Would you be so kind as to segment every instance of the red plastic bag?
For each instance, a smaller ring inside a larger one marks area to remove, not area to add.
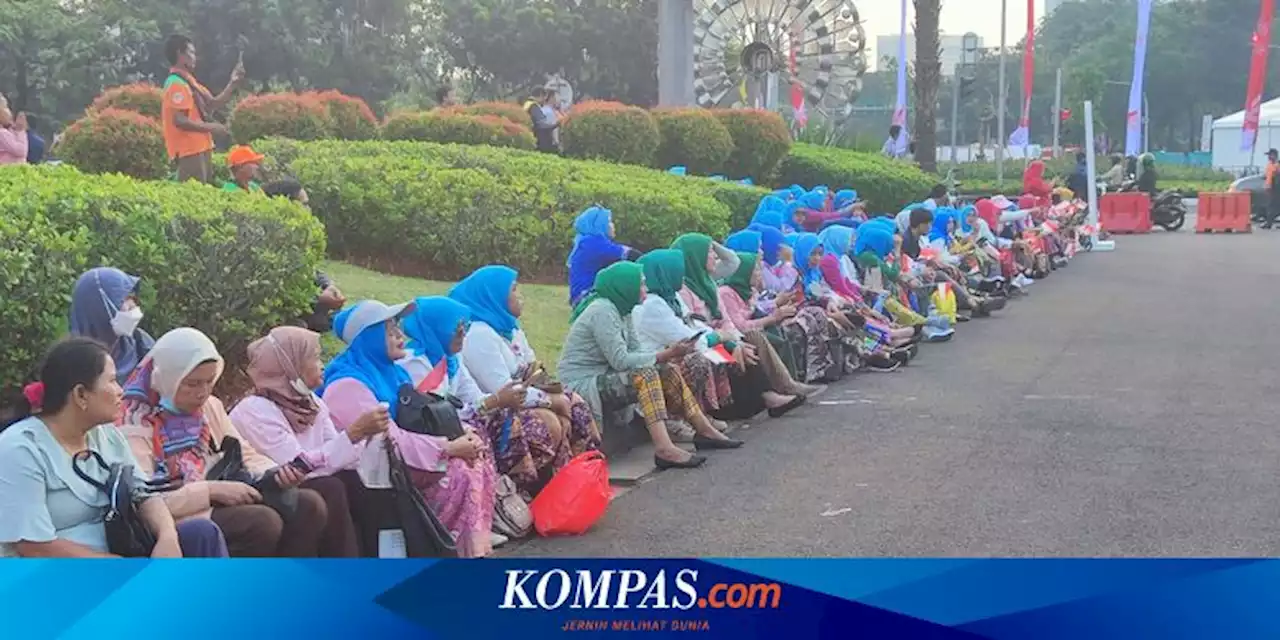
[[[598,451],[588,451],[577,456],[559,470],[532,502],[530,506],[536,531],[543,536],[566,535],[581,535],[591,528],[605,514],[612,496],[607,463],[604,454]]]

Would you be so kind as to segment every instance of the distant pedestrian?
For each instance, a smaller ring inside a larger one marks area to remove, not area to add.
[[[162,123],[167,155],[176,164],[179,181],[194,180],[212,184],[214,176],[212,160],[214,146],[213,133],[227,134],[227,126],[211,121],[214,111],[226,104],[245,75],[243,60],[237,63],[224,90],[215,96],[196,80],[194,73],[197,61],[195,44],[184,35],[171,35],[165,43],[165,54],[171,66],[170,73],[164,84],[164,93],[162,107]]]
[[[889,136],[884,143],[882,147],[881,153],[886,156],[896,159],[901,159],[907,156],[909,152],[910,144],[907,136],[903,135],[902,126],[895,124],[889,128]]]
[[[0,94],[0,165],[11,164],[26,164],[29,150],[27,116],[20,112],[15,115],[11,110],[5,97]]]
[[[439,107],[451,107],[457,105],[456,93],[452,86],[448,85],[444,85],[438,89],[436,94],[437,102]]]
[[[556,98],[556,93],[553,89],[543,88],[523,106],[529,114],[538,150],[547,153],[559,153],[558,139],[559,117],[553,105]]]
[[[1267,199],[1266,221],[1262,228],[1267,229],[1273,228],[1277,215],[1280,211],[1280,196],[1277,192],[1277,174],[1280,170],[1280,152],[1273,148],[1267,152],[1268,162],[1265,175]]]

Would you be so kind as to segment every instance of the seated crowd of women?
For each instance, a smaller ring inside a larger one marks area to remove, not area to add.
[[[153,556],[376,556],[379,552],[380,502],[366,486],[362,473],[366,451],[393,445],[410,470],[412,482],[453,537],[460,557],[482,557],[504,538],[492,532],[497,482],[504,475],[527,501],[573,456],[600,446],[600,433],[591,404],[537,375],[537,359],[518,323],[524,307],[513,268],[489,265],[461,281],[444,297],[426,297],[392,306],[366,299],[335,314],[332,329],[347,347],[325,367],[318,333],[295,326],[277,327],[247,347],[252,392],[229,411],[212,392],[223,372],[223,357],[210,339],[195,328],[176,328],[156,340],[137,327],[143,316],[136,294],[139,279],[109,267],[85,272],[74,288],[71,313],[72,335],[49,348],[36,382],[24,389],[27,414],[0,433],[0,548],[6,555],[82,557],[109,554],[103,519],[109,501],[94,482],[104,482],[109,468],[91,468],[77,460],[79,452],[94,451],[109,465],[130,465],[138,484],[164,484],[167,490],[148,493],[138,512],[158,540]],[[455,396],[464,435],[450,439],[399,428],[401,386]],[[247,476],[227,476],[225,459],[239,456]]]
[[[496,496],[501,484],[529,502],[573,456],[600,447],[602,430],[635,427],[648,433],[659,469],[699,467],[709,451],[735,449],[743,443],[726,435],[726,421],[789,413],[828,384],[858,370],[893,371],[912,361],[922,340],[949,340],[955,321],[988,314],[1026,284],[1046,256],[1065,260],[1074,245],[1075,211],[1064,205],[1005,217],[1006,203],[993,198],[958,211],[934,201],[911,207],[897,217],[867,217],[854,192],[792,189],[763,198],[750,226],[719,242],[699,233],[681,235],[670,247],[641,253],[617,243],[611,212],[595,206],[580,214],[568,263],[573,307],[556,378],[547,375],[519,324],[524,305],[515,269],[497,264],[480,268],[442,295],[391,305],[372,300],[357,301],[331,316],[332,331],[346,346],[329,364],[322,363],[320,335],[304,327],[279,326],[248,346],[249,394],[229,409],[212,393],[224,370],[224,358],[206,334],[180,327],[154,339],[142,330],[137,277],[107,266],[85,272],[73,287],[69,337],[49,348],[36,381],[24,389],[27,410],[0,434],[0,553],[30,557],[107,556],[105,480],[113,464],[132,472],[136,486],[164,486],[146,492],[138,514],[157,540],[153,556],[378,556],[385,505],[365,481],[365,462],[380,451],[396,450],[408,468],[412,484],[448,530],[461,557],[483,557],[505,538],[493,531]],[[406,388],[452,397],[462,434],[448,439],[407,427],[401,397]],[[98,453],[105,465],[83,465],[85,451]],[[238,476],[228,473],[229,459],[244,467]]]

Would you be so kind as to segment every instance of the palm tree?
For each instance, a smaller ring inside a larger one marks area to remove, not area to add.
[[[914,128],[916,135],[915,159],[923,170],[936,171],[937,138],[936,107],[941,77],[940,46],[939,30],[940,24],[941,0],[913,0],[915,11],[916,64],[915,101],[916,108]]]

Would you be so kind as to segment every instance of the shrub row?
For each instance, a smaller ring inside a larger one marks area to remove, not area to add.
[[[407,112],[394,114],[388,118],[382,129],[382,138],[392,141],[410,141],[483,145],[524,149],[535,149],[534,137],[529,128],[497,115],[481,115],[447,111],[428,112]]]
[[[730,220],[752,212],[765,190],[728,183],[680,177],[641,167],[572,160],[532,152],[492,147],[406,142],[341,143],[329,141],[303,143],[270,139],[257,145],[307,185],[312,209],[326,225],[331,248],[336,255],[374,263],[391,270],[441,278],[456,276],[493,261],[504,261],[532,275],[560,276],[573,238],[572,221],[585,208],[597,203],[612,209],[622,238],[640,248],[664,246],[681,233],[697,230],[721,237],[730,230]]]
[[[826,185],[833,189],[848,188],[857,189],[860,198],[868,201],[870,211],[896,213],[906,205],[924,198],[938,180],[936,176],[924,172],[912,164],[891,160],[878,155],[845,150],[836,148],[796,143],[779,166],[776,183],[780,185],[799,184],[806,187]]]
[[[305,209],[285,200],[225,193],[199,185],[140,181],[121,176],[88,176],[69,166],[16,166],[0,171],[0,300],[0,332],[7,344],[0,352],[0,389],[8,391],[30,378],[45,346],[67,332],[71,288],[80,273],[95,266],[111,265],[145,278],[144,327],[156,335],[176,326],[194,326],[211,336],[234,367],[242,364],[245,345],[264,330],[302,315],[315,295],[313,277],[325,250],[324,229]]]

